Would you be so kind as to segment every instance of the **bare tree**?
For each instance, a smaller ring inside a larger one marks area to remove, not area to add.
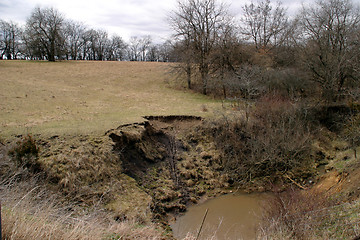
[[[141,44],[140,39],[136,36],[132,36],[129,41],[128,50],[128,57],[130,61],[138,61],[140,60],[141,52]]]
[[[175,69],[177,73],[181,76],[184,72],[186,76],[187,87],[188,89],[192,89],[192,76],[194,68],[195,68],[194,53],[192,49],[192,44],[190,44],[190,40],[189,38],[185,38],[184,40],[176,42],[173,47],[174,49],[174,53],[175,53],[177,57],[175,58],[178,60],[179,64],[176,65]]]
[[[87,58],[89,60],[96,60],[97,58],[96,51],[97,53],[97,48],[96,44],[98,36],[97,30],[91,29],[85,33],[84,38],[86,42],[86,46]]]
[[[146,57],[152,43],[152,40],[150,35],[146,36],[145,36],[139,39],[140,44],[141,60],[141,61],[145,61],[147,60]]]
[[[61,56],[64,44],[63,29],[64,17],[56,9],[52,8],[44,8],[36,7],[33,11],[30,17],[27,21],[26,26],[26,35],[28,39],[28,43],[33,47],[40,48],[42,52],[46,54],[47,59],[50,61],[55,61],[56,57],[60,57]]]
[[[82,40],[84,45],[83,50],[84,59],[91,60],[105,60],[106,56],[106,49],[107,51],[109,44],[110,46],[110,41],[108,38],[108,33],[104,30],[100,30],[90,29],[83,34]]]
[[[140,37],[136,36],[132,36],[130,39],[128,47],[128,58],[132,61],[148,61],[147,56],[149,51],[152,44],[151,36],[146,36]]]
[[[172,44],[170,40],[168,40],[161,44],[159,46],[159,60],[163,62],[169,62],[174,61],[173,52],[173,48]]]
[[[149,46],[149,51],[148,49],[147,57],[146,57],[148,61],[156,62],[160,61],[160,45],[154,44],[153,44]]]
[[[16,59],[20,51],[21,38],[21,30],[19,26],[15,23],[11,21],[9,22],[1,20],[0,21],[0,51],[1,51],[0,55],[0,59],[3,59],[4,55],[5,55],[7,59]]]
[[[65,24],[65,37],[66,41],[67,55],[71,55],[70,56],[72,60],[77,60],[79,56],[81,50],[84,44],[84,41],[82,41],[82,37],[86,30],[86,28],[83,23],[73,21],[71,20],[67,20]]]
[[[179,8],[178,12],[173,13],[173,16],[170,17],[170,23],[172,27],[176,32],[175,36],[178,40],[173,46],[179,63],[176,67],[177,72],[178,71],[180,75],[184,72],[186,75],[186,80],[188,89],[192,89],[192,75],[195,62],[194,56],[195,54],[193,41],[192,36],[192,32],[193,30],[191,24],[187,19],[192,17],[188,16],[186,19],[186,14],[191,14],[185,6],[178,1]]]
[[[233,82],[238,80],[236,69],[236,65],[241,65],[242,61],[241,42],[240,42],[234,26],[228,24],[224,25],[219,30],[219,37],[217,45],[215,50],[213,54],[213,71],[218,79],[218,83],[221,87],[224,99],[228,98],[228,89],[233,87]]]
[[[313,80],[321,85],[323,95],[326,99],[335,101],[338,100],[346,83],[352,81],[359,81],[359,75],[355,72],[359,64],[358,60],[359,52],[359,30],[360,16],[358,8],[355,8],[349,0],[318,0],[314,6],[303,7],[300,18],[302,24],[305,42],[303,58],[305,63],[313,75]]]
[[[125,52],[127,47],[127,45],[120,36],[114,35],[112,37],[108,46],[107,52],[108,56],[107,55],[107,60],[117,61],[121,61],[124,60],[125,56]]]
[[[110,44],[110,40],[109,40],[107,31],[103,30],[97,30],[97,37],[94,39],[95,41],[92,46],[94,46],[94,51],[96,51],[97,59],[98,60],[105,60],[106,52],[106,50]]]
[[[175,32],[177,37],[183,41],[187,49],[191,49],[191,56],[199,71],[201,77],[202,87],[202,93],[207,95],[209,75],[212,62],[211,60],[211,56],[218,41],[218,36],[219,30],[230,18],[226,7],[222,4],[217,4],[215,0],[185,0],[183,1],[178,1],[177,11],[172,12],[170,19],[171,26]]]
[[[243,25],[242,32],[247,38],[252,40],[257,50],[263,49],[261,50],[267,51],[282,44],[286,37],[288,29],[288,18],[285,10],[279,1],[273,9],[273,7],[270,0],[262,0],[255,3],[245,4],[243,8],[244,14],[242,21]]]

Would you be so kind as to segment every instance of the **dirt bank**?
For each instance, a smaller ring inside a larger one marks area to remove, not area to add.
[[[167,220],[169,213],[174,214],[185,211],[187,203],[196,203],[203,195],[212,196],[220,193],[229,186],[227,175],[221,173],[219,154],[214,145],[205,138],[201,139],[194,137],[194,132],[202,123],[202,118],[193,116],[150,116],[145,118],[146,122],[124,125],[114,130],[109,131],[107,134],[115,143],[114,149],[118,152],[122,161],[122,166],[125,173],[134,178],[144,191],[151,196],[152,200],[151,210],[155,213],[152,220]]]

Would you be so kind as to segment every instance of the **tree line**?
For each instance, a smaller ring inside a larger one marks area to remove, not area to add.
[[[151,36],[146,36],[140,37],[134,36],[130,38],[129,42],[125,42],[121,37],[117,35],[109,36],[107,31],[99,29],[88,28],[82,23],[67,19],[57,10],[53,8],[44,8],[36,7],[27,20],[25,26],[19,26],[16,22],[0,20],[0,59],[32,59],[53,61],[58,60],[97,60],[120,61],[124,60],[137,61],[170,61],[171,57],[169,54],[170,43],[157,44],[153,43]]]
[[[236,96],[251,98],[258,96],[266,92],[275,91],[279,94],[293,98],[319,91],[325,99],[337,101],[344,94],[358,85],[360,71],[360,18],[359,9],[349,0],[319,0],[309,5],[304,5],[295,16],[289,16],[281,2],[273,3],[269,0],[260,0],[243,5],[241,17],[235,18],[230,14],[228,6],[219,3],[215,0],[184,0],[178,2],[177,9],[171,13],[170,23],[177,40],[174,46],[179,63],[177,72],[186,82],[189,89],[197,90],[205,94],[221,95],[225,98]]]
[[[336,101],[351,90],[354,95],[354,89],[358,84],[360,73],[360,18],[359,9],[349,0],[319,0],[309,5],[304,5],[295,16],[289,16],[281,2],[274,3],[269,0],[258,0],[243,5],[241,14],[236,17],[229,14],[229,6],[219,3],[215,0],[178,0],[176,9],[169,14],[169,24],[174,33],[173,38],[161,44],[154,44],[150,36],[137,37],[133,35],[127,43],[118,35],[109,36],[106,31],[87,27],[82,23],[67,19],[55,8],[34,8],[24,27],[13,22],[0,20],[0,59],[37,59],[53,61],[60,59],[72,60],[157,61],[173,61],[178,63],[175,68],[175,72],[181,79],[185,79],[187,88],[201,92],[206,95],[211,94],[227,98],[236,96],[252,98],[262,95],[267,92],[276,91],[280,94],[295,98],[320,92],[325,99]]]

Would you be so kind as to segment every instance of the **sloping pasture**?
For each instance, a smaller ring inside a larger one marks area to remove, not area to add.
[[[133,62],[103,62],[69,61],[56,62],[34,61],[0,61],[0,136],[7,137],[12,135],[32,133],[45,135],[80,134],[99,134],[123,124],[142,120],[141,116],[150,115],[206,115],[205,108],[210,109],[220,105],[216,101],[201,95],[179,90],[169,87],[168,81],[170,77],[167,73],[171,64],[167,63]]]

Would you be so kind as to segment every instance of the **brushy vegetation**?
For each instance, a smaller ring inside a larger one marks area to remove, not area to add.
[[[338,202],[333,198],[329,198],[325,192],[309,191],[308,192],[291,189],[286,190],[288,191],[275,193],[266,203],[263,224],[259,232],[259,239],[350,239],[360,235],[360,224],[358,216],[360,214],[359,209],[359,200],[348,202]]]
[[[11,155],[15,160],[19,166],[23,166],[29,168],[30,168],[34,171],[39,170],[38,167],[38,163],[37,165],[36,160],[37,156],[38,158],[39,150],[32,136],[28,135],[23,138],[23,139],[18,141],[13,148],[9,151],[9,155]]]
[[[317,146],[316,150],[321,159],[328,159],[325,162],[325,170],[327,173],[319,178],[318,182],[314,187],[303,190],[292,188],[285,191],[280,191],[276,190],[272,197],[268,200],[264,209],[264,219],[259,232],[259,239],[356,239],[360,236],[359,207],[359,202],[360,192],[357,184],[360,176],[359,170],[360,162],[356,154],[359,147],[357,140],[360,132],[356,130],[358,126],[358,110],[354,106],[354,102],[349,104],[331,107],[327,106],[328,111],[315,111],[320,123],[324,124],[316,135],[317,139],[312,142],[321,141],[324,146]],[[320,109],[324,110],[323,106]]]
[[[285,181],[285,176],[289,175],[293,178],[306,178],[311,176],[314,163],[311,158],[312,148],[312,141],[316,132],[316,126],[310,121],[307,115],[307,108],[300,104],[293,103],[287,100],[276,97],[266,97],[258,101],[251,106],[246,113],[240,112],[226,115],[221,113],[215,120],[209,120],[205,126],[205,133],[209,135],[213,140],[217,149],[221,149],[221,164],[225,172],[229,173],[234,181],[245,183],[250,182],[258,178],[271,177],[274,182],[278,178]]]

